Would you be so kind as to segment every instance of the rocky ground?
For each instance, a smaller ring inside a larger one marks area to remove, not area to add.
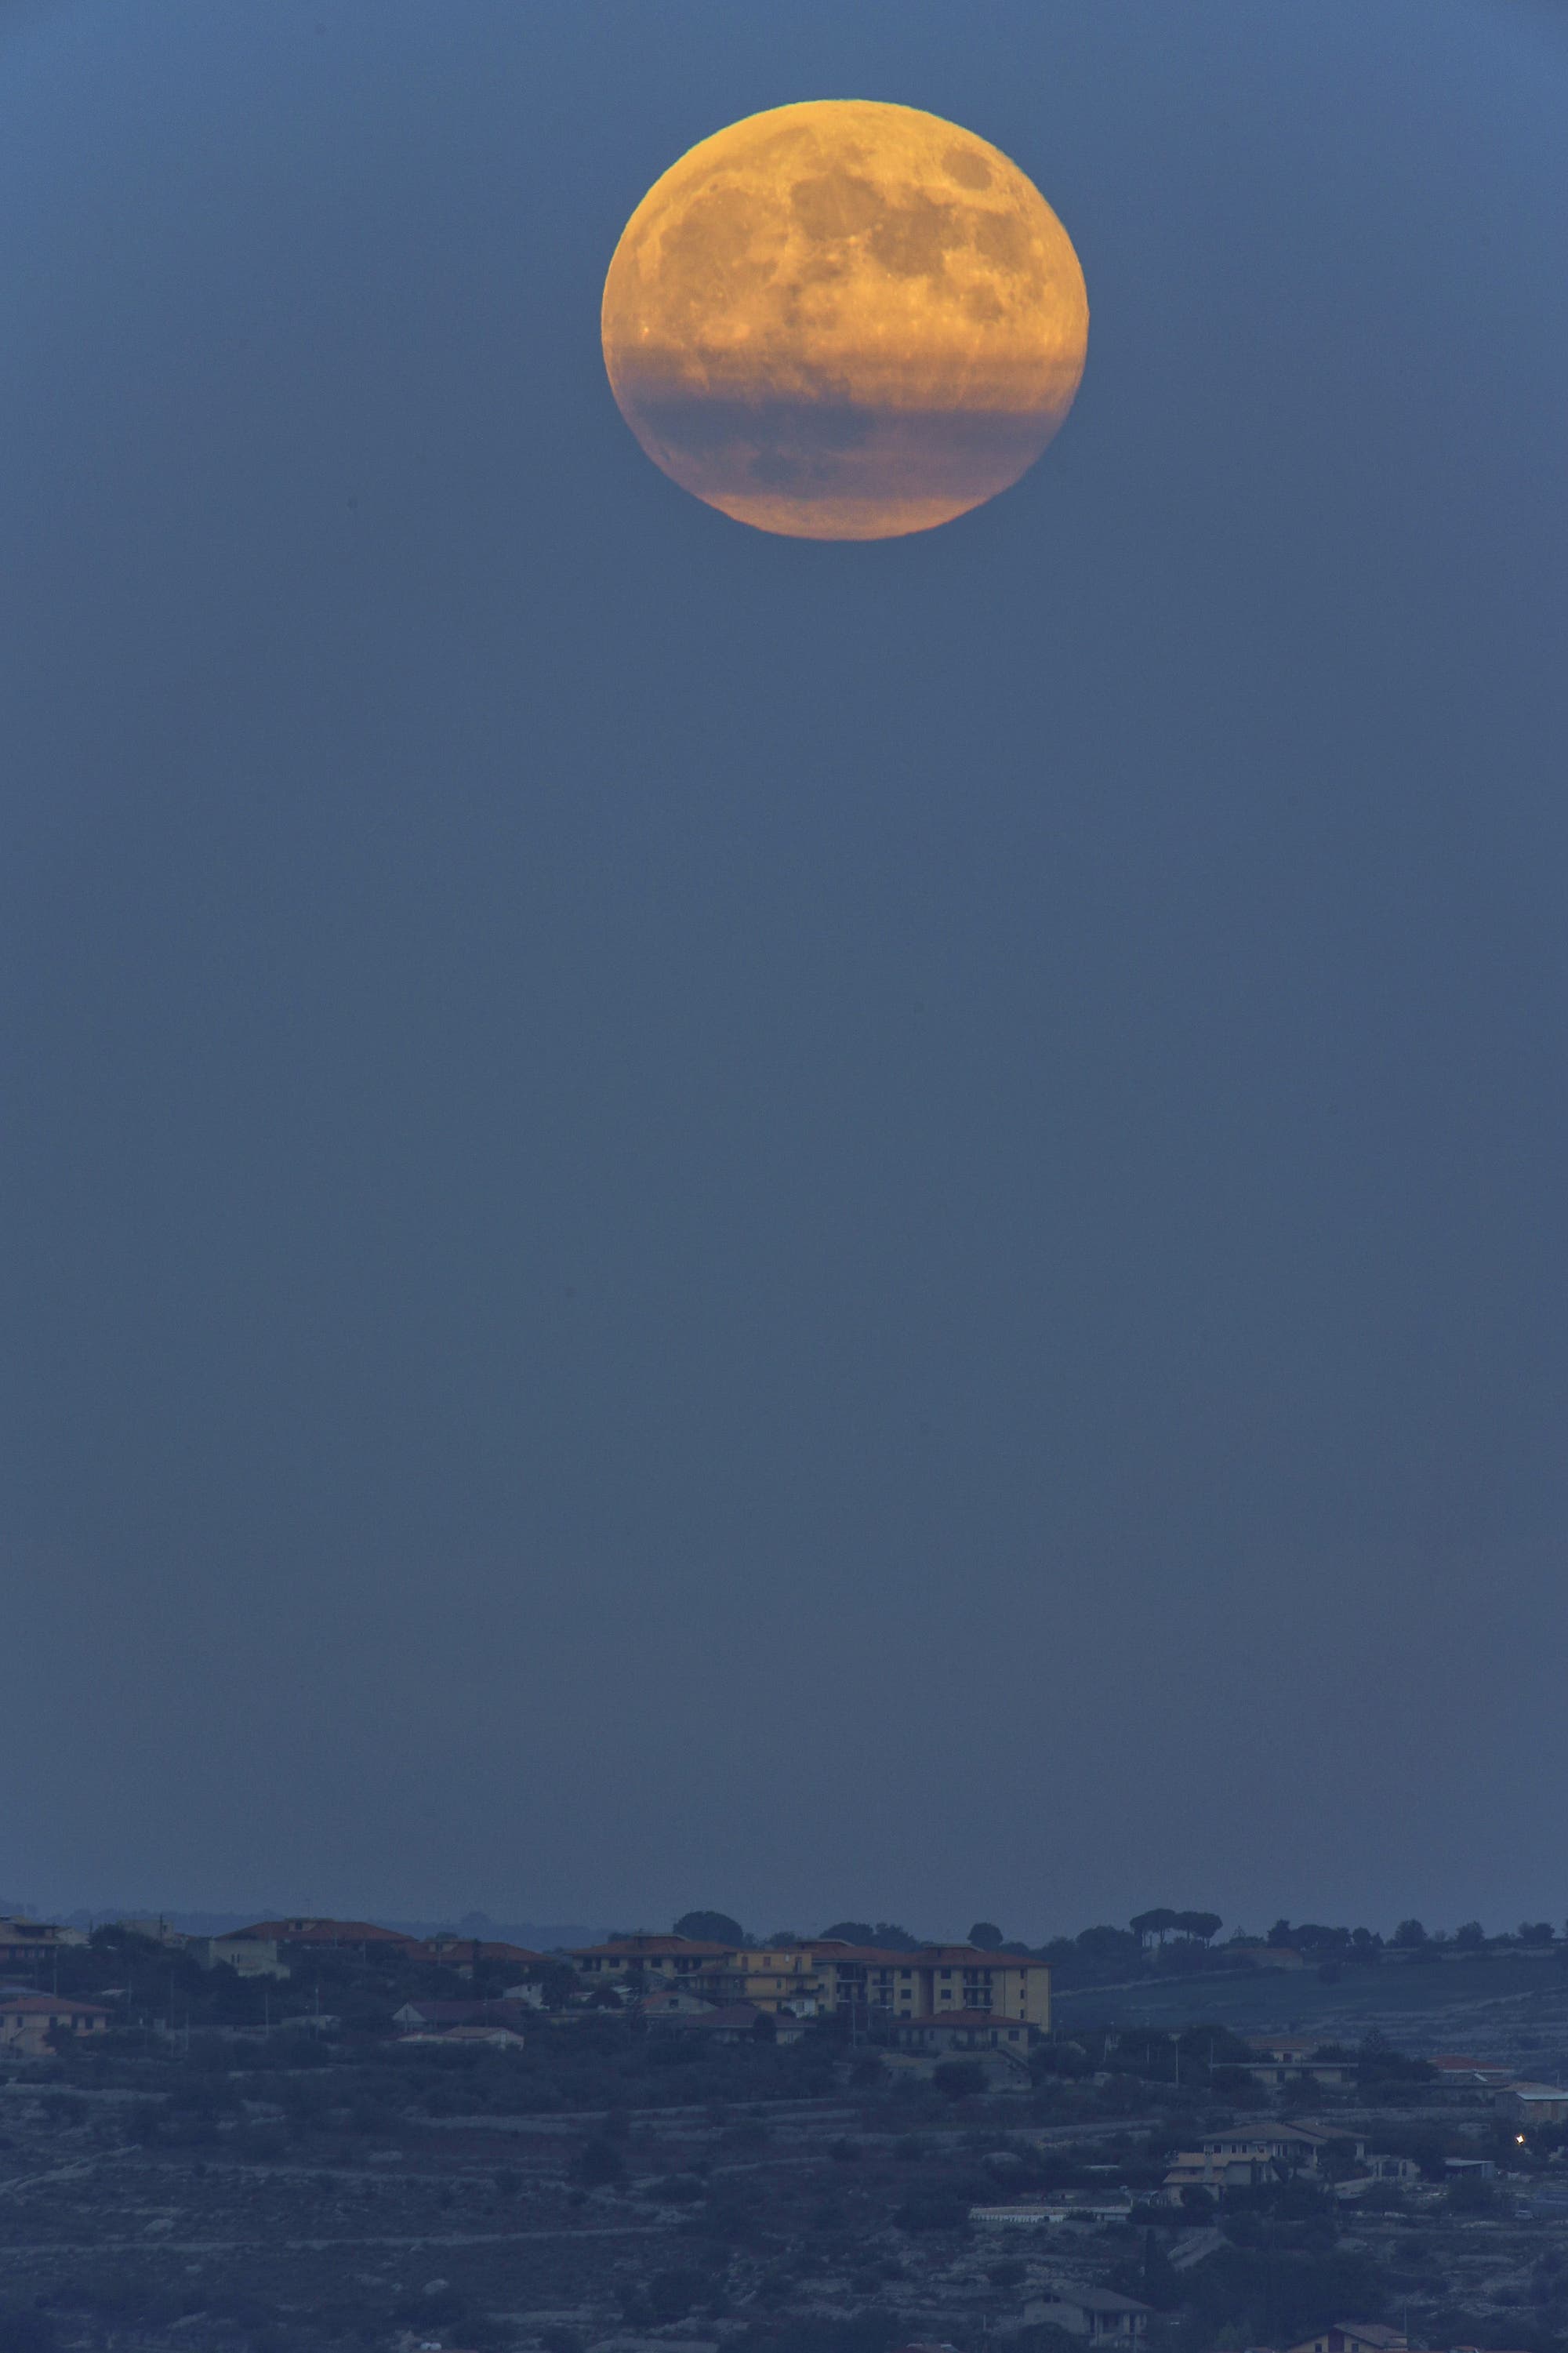
[[[1536,2209],[1560,2176],[1544,2168],[1467,2212],[1435,2181],[1342,2207],[1305,2189],[1269,2211],[1225,2211],[1204,2226],[1149,2232],[1075,2221],[1026,2231],[971,2229],[969,2205],[1075,2179],[1085,2196],[1156,2183],[1173,2134],[1167,2110],[1041,2122],[1038,2101],[976,2097],[952,2102],[847,2082],[838,2096],[658,2108],[432,2115],[392,2100],[335,2105],[330,2070],[254,2077],[236,2067],[193,2110],[188,2084],[163,2092],[153,2063],[131,2088],[54,2084],[26,2070],[0,2090],[0,2301],[11,2316],[38,2315],[56,2345],[309,2353],[319,2348],[490,2347],[557,2353],[649,2344],[773,2343],[784,2353],[871,2353],[914,2337],[979,2349],[991,2336],[1020,2337],[1024,2353],[1061,2353],[1029,2310],[1064,2284],[1113,2284],[1135,2295],[1153,2262],[1152,2346],[1189,2353],[1226,2337],[1226,2295],[1252,2312],[1259,2264],[1354,2283],[1425,2344],[1472,2343],[1547,2353],[1568,2337],[1568,2216]],[[1497,2131],[1483,2107],[1372,2111],[1375,2138],[1438,2135],[1492,2148]]]

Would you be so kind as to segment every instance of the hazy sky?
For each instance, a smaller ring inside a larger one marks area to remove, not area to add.
[[[696,1902],[808,1928],[850,1910],[951,1933],[983,1912],[1031,1936],[1165,1901],[1240,1919],[1561,1916],[1564,1775],[1568,565],[1568,32],[1527,0],[66,0],[8,9],[0,34],[0,1043],[6,1895],[663,1923]],[[1066,430],[1018,490],[942,532],[869,546],[784,542],[725,522],[651,467],[613,407],[597,349],[602,274],[631,207],[690,142],[753,109],[852,94],[933,108],[994,140],[1036,179],[1079,248],[1093,311],[1088,377]]]

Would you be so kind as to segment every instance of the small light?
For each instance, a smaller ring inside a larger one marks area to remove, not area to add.
[[[1525,2144],[1526,2136],[1522,2133],[1516,2134],[1516,2144],[1521,2146]]]

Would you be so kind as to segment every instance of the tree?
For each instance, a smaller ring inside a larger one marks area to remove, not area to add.
[[[1223,1925],[1222,1916],[1211,1912],[1194,1911],[1184,1911],[1177,1914],[1175,1923],[1178,1931],[1201,1942],[1205,1946],[1209,1945]]]
[[[936,2189],[910,2198],[895,2211],[893,2220],[897,2227],[909,2233],[948,2232],[967,2232],[970,2226],[968,2200]]]
[[[1436,2081],[1436,2071],[1425,2061],[1409,2057],[1396,2050],[1384,2035],[1375,2029],[1368,2033],[1359,2047],[1357,2063],[1358,2081],[1363,2090]]]
[[[831,1925],[821,1932],[824,1938],[892,1950],[913,1951],[920,1949],[920,1941],[909,1930],[895,1923],[847,1920]]]
[[[1146,1944],[1151,1936],[1158,1936],[1161,1942],[1177,1926],[1178,1915],[1168,1907],[1156,1907],[1134,1916],[1129,1923],[1130,1929],[1142,1944]]]
[[[675,1922],[673,1931],[675,1935],[697,1941],[741,1947],[746,1942],[743,1929],[736,1920],[721,1912],[710,1910],[695,1910],[686,1914]]]
[[[1297,1925],[1292,1934],[1292,1942],[1297,1948],[1304,1952],[1339,1953],[1348,1948],[1352,1943],[1351,1933],[1346,1927],[1310,1923]]]
[[[1271,1947],[1279,1948],[1290,1947],[1292,1934],[1290,1924],[1287,1918],[1281,1916],[1268,1930],[1265,1942]]]
[[[1358,2170],[1356,2143],[1352,2137],[1342,2137],[1330,2140],[1320,2148],[1318,2156],[1318,2170],[1323,2179],[1332,2184],[1351,2179]]]
[[[873,1940],[876,1945],[885,1949],[912,1952],[921,1949],[921,1940],[898,1923],[876,1922],[873,1932]]]
[[[993,1951],[1000,1949],[1004,1941],[1002,1928],[988,1921],[981,1920],[973,1925],[969,1932],[968,1941],[972,1946],[983,1950]]]
[[[1182,2302],[1180,2279],[1157,2232],[1151,2229],[1143,2232],[1142,2255],[1135,2277],[1135,2283],[1129,2292],[1158,2311],[1171,2311]]]
[[[1460,1949],[1476,1950],[1481,1947],[1486,1941],[1484,1929],[1479,1920],[1472,1920],[1461,1924],[1455,1931],[1455,1943]]]
[[[1526,1946],[1542,1947],[1551,1944],[1553,1940],[1553,1931],[1550,1922],[1542,1921],[1534,1923],[1521,1922],[1518,1932],[1520,1941]]]
[[[1046,1949],[1045,1957],[1055,1967],[1060,1967],[1068,1954],[1075,1962],[1089,1962],[1102,1969],[1123,1970],[1136,1968],[1142,1948],[1137,1936],[1129,1930],[1100,1924],[1082,1929],[1062,1953],[1059,1948],[1062,1939]]]
[[[1395,1947],[1405,1949],[1413,1949],[1425,1946],[1427,1941],[1427,1933],[1419,1919],[1408,1918],[1399,1923],[1395,1929],[1393,1940]]]

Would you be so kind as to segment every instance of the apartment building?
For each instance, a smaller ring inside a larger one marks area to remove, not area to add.
[[[1042,1963],[966,1946],[924,1947],[913,1952],[889,1951],[824,1939],[729,1948],[678,1937],[638,1935],[574,1951],[570,1957],[588,1985],[613,1985],[626,1994],[647,1994],[679,1983],[715,2003],[750,2002],[762,2010],[807,2017],[840,2011],[861,2017],[883,2012],[894,2021],[981,2013],[1045,2031],[1050,2026],[1049,1970]]]
[[[638,1934],[611,1939],[601,1945],[570,1950],[567,1957],[590,1988],[606,1986],[624,1991],[656,1990],[661,1986],[688,1981],[721,1967],[731,1957],[731,1947],[675,1936]]]
[[[793,1945],[736,1948],[726,1952],[721,1962],[701,1972],[701,1987],[710,1998],[726,2005],[745,2002],[773,2014],[786,2010],[801,2018],[816,2017],[822,2010],[822,1976],[810,1946]]]
[[[967,1946],[923,1947],[911,1953],[881,1951],[814,1940],[808,1947],[821,1978],[823,2009],[889,2011],[895,2018],[937,2018],[950,2011],[985,2012],[1047,2031],[1050,2022],[1049,1968],[1039,1962]]]
[[[35,1968],[67,1948],[85,1946],[89,1940],[83,1930],[7,1917],[0,1919],[0,1965],[8,1968]]]

